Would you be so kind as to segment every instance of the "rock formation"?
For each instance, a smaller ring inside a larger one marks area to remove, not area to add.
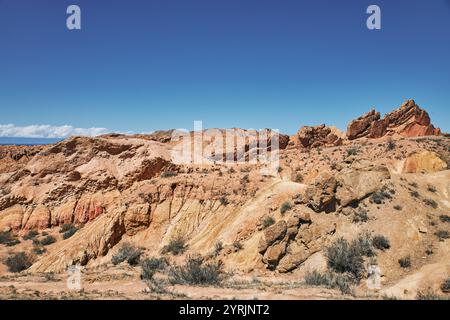
[[[407,100],[400,108],[389,113],[388,112],[382,120],[379,112],[372,110],[359,118],[350,122],[347,129],[347,136],[349,140],[352,140],[363,137],[374,138],[380,138],[387,135],[390,136],[397,134],[408,137],[424,136],[431,135],[440,135],[440,129],[434,127],[427,112],[419,107],[414,100]]]

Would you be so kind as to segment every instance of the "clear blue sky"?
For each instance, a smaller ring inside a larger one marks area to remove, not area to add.
[[[114,131],[146,132],[159,129],[178,128],[192,129],[194,120],[203,120],[205,127],[277,128],[283,132],[295,133],[301,125],[327,123],[346,129],[347,122],[375,106],[383,114],[400,105],[406,98],[414,98],[419,105],[429,111],[434,124],[450,132],[450,1],[446,0],[370,0],[314,0],[141,0],[0,0],[0,124],[28,125],[43,124],[56,126],[68,124],[77,127],[104,127]],[[69,31],[66,27],[66,7],[71,4],[80,5],[82,13],[82,31]],[[382,30],[369,31],[366,27],[366,8],[371,4],[380,5],[382,12]]]

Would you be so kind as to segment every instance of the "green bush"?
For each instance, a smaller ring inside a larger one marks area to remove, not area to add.
[[[358,148],[354,147],[353,147],[347,150],[347,156],[357,155],[359,152]]]
[[[56,241],[55,237],[51,236],[52,235],[48,235],[42,239],[39,243],[44,246],[45,246],[55,243]]]
[[[288,211],[292,208],[292,206],[290,202],[287,201],[285,202],[281,205],[280,212],[282,214],[286,213]]]
[[[141,279],[145,280],[149,280],[153,279],[154,274],[159,270],[163,270],[167,265],[167,261],[163,258],[149,258],[151,259],[147,259],[142,262],[142,268]]]
[[[375,235],[372,239],[372,244],[375,248],[383,251],[389,249],[390,247],[390,243],[389,239],[382,235]]]
[[[407,268],[411,267],[412,264],[410,256],[405,256],[407,257],[404,257],[398,260],[399,264],[402,268]]]
[[[76,227],[72,224],[65,224],[61,226],[59,232],[60,233],[64,233]]]
[[[173,177],[178,175],[178,173],[174,171],[166,171],[161,174],[161,178],[166,178]]]
[[[439,217],[442,222],[450,222],[450,216],[446,215],[440,215],[440,217]]]
[[[263,228],[265,229],[274,224],[275,224],[275,219],[274,221],[273,217],[269,216],[267,217],[265,217],[263,221]]]
[[[179,237],[172,239],[167,245],[163,247],[162,252],[164,254],[171,253],[174,255],[178,255],[183,253],[186,249],[185,242],[184,238],[180,237]]]
[[[64,240],[68,239],[74,235],[78,230],[78,228],[76,226],[72,225],[67,225],[67,227],[63,228],[61,228],[60,233],[63,233],[63,238]]]
[[[24,252],[20,252],[14,254],[6,259],[5,264],[10,272],[20,272],[29,268],[32,264],[32,262],[31,257]]]
[[[221,266],[217,263],[211,263],[205,264],[202,257],[188,257],[188,258],[184,266],[178,266],[171,269],[169,279],[170,283],[175,284],[207,285],[214,285],[219,283],[222,281],[221,272]]]
[[[112,256],[112,258],[111,262],[115,265],[116,265],[125,261],[131,266],[135,266],[135,265],[139,264],[141,253],[142,255],[142,250],[129,243],[124,243],[119,249],[117,253],[116,254]]]

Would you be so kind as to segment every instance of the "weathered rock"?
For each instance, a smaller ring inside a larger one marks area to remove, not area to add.
[[[389,113],[382,119],[380,119],[380,113],[372,110],[359,118],[350,122],[347,128],[347,136],[349,140],[351,140],[363,137],[374,138],[379,138],[388,135],[398,134],[403,136],[412,137],[432,135],[441,135],[440,129],[436,129],[431,123],[428,113],[417,105],[414,100],[407,100],[400,108]]]
[[[81,175],[80,172],[76,171],[73,171],[69,173],[67,177],[67,180],[73,182],[73,181],[77,181],[81,179]]]
[[[305,126],[301,128],[298,132],[296,136],[300,143],[302,147],[308,148],[312,148],[324,146],[337,146],[342,145],[342,139],[343,135],[338,129],[333,127],[329,127],[324,124],[317,126]]]
[[[150,212],[151,206],[147,203],[145,204],[136,204],[131,206],[127,211],[124,218],[124,222],[125,228],[127,235],[133,236],[138,232],[148,227],[150,223]]]
[[[49,210],[46,206],[40,205],[34,209],[29,217],[26,222],[25,225],[24,229],[27,230],[36,229],[40,230],[48,228],[50,226],[51,218],[51,214]]]
[[[299,266],[308,259],[311,254],[307,248],[294,242],[289,247],[290,253],[285,255],[279,262],[277,266],[277,270],[281,273],[285,273],[293,270]]]
[[[282,239],[286,234],[287,230],[287,226],[286,221],[282,220],[269,227],[264,230],[262,238],[260,240],[258,249],[260,253],[262,253],[266,251],[268,247],[272,245],[275,241]]]
[[[338,185],[336,191],[336,198],[339,204],[343,207],[347,206],[352,203],[357,202],[381,188],[384,182],[390,178],[389,170],[384,166],[378,165],[374,165],[364,162],[360,163],[355,163],[351,168],[343,170],[337,175]]]
[[[23,216],[24,214],[22,207],[20,205],[16,205],[14,206],[9,208],[3,211],[0,215],[0,230],[4,230],[9,228],[9,229],[14,231],[18,231],[21,229]]]
[[[335,194],[337,183],[335,178],[330,172],[326,171],[317,176],[312,185],[308,186],[305,191],[304,197],[306,204],[316,212],[331,212],[335,210]]]
[[[439,155],[434,152],[428,151],[421,151],[423,152],[416,153],[408,157],[405,161],[403,168],[403,173],[417,173],[424,172],[428,173],[441,171],[447,169],[447,163],[440,158]]]
[[[286,243],[284,242],[279,242],[269,247],[265,253],[263,257],[263,262],[271,269],[275,268],[277,266],[278,262],[286,252]]]

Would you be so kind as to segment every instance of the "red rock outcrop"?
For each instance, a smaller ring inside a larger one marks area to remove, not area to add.
[[[435,135],[440,135],[441,133],[440,129],[434,127],[427,112],[419,107],[414,100],[408,100],[399,108],[389,113],[382,119],[379,112],[372,110],[364,115],[350,122],[347,129],[347,136],[349,140],[352,140],[363,137],[374,138],[380,138],[384,136],[390,136],[396,134],[408,137]]]
[[[342,134],[337,128],[327,126],[324,124],[316,126],[303,126],[298,132],[296,136],[301,146],[307,148],[312,148],[326,146],[337,146],[342,145]]]

